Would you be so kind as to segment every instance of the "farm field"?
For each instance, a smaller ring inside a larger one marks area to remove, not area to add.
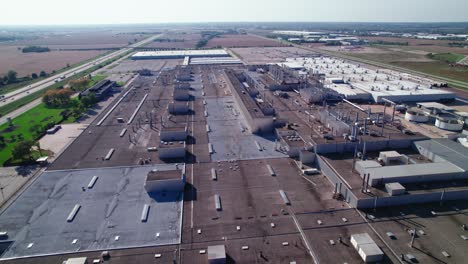
[[[0,75],[3,75],[10,70],[13,70],[17,72],[19,77],[27,76],[33,73],[39,74],[40,71],[46,71],[48,74],[54,70],[59,70],[67,66],[67,64],[72,65],[98,56],[106,52],[106,50],[71,51],[55,51],[40,53],[23,53],[15,47],[11,46],[0,46]]]
[[[121,48],[128,45],[131,42],[139,41],[147,37],[147,35],[129,32],[123,32],[108,30],[76,31],[70,30],[68,31],[54,31],[44,32],[40,34],[29,34],[25,39],[11,42],[0,42],[0,46],[12,46],[16,47],[33,46],[46,46],[52,49],[100,49]]]
[[[202,38],[201,34],[197,33],[183,33],[171,32],[165,34],[159,38],[158,37],[158,41],[154,41],[144,46],[146,48],[151,48],[172,49],[190,49],[195,48],[198,42]]]
[[[221,47],[271,47],[286,46],[275,40],[270,40],[251,35],[244,35],[240,34],[238,35],[222,35],[214,38],[209,41],[206,46],[208,48],[212,48],[220,46]]]
[[[441,40],[432,40],[420,39],[408,38],[386,37],[363,37],[364,39],[376,41],[380,41],[400,43],[405,44],[403,43],[408,43],[408,46],[398,46],[404,49],[414,50],[418,50],[423,51],[429,53],[429,52],[436,53],[456,53],[468,55],[468,48],[458,47],[452,47],[448,44],[456,42],[458,43],[463,41]]]

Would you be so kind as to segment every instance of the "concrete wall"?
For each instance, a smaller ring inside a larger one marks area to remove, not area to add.
[[[322,174],[326,176],[333,186],[336,186],[337,190],[337,192],[342,194],[344,198],[344,200],[350,204],[351,206],[356,207],[358,200],[357,198],[351,191],[338,175],[327,163],[323,158],[317,155],[317,164],[319,169],[321,170]]]
[[[391,140],[368,141],[366,143],[366,147],[367,151],[379,151],[387,149],[402,149],[411,147],[414,139],[389,139]],[[333,153],[354,152],[355,146],[358,145],[358,149],[361,150],[363,149],[364,143],[354,142],[343,142],[341,143],[324,143],[316,145],[316,150],[317,154],[329,153]]]
[[[361,209],[366,208],[373,208],[374,206],[378,207],[393,206],[408,204],[427,203],[440,201],[442,196],[442,192],[432,192],[430,193],[416,194],[396,196],[382,197],[376,198],[360,199],[357,204],[357,208]],[[445,192],[443,195],[443,201],[454,200],[459,200],[468,199],[468,190],[464,190],[460,191],[455,191]]]

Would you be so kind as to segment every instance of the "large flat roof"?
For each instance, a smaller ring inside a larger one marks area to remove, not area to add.
[[[151,58],[159,58],[157,57],[164,58],[172,57],[199,56],[197,57],[204,56],[223,56],[228,57],[230,56],[228,52],[222,49],[211,49],[209,50],[171,50],[153,51],[149,51],[137,52],[136,54],[132,55],[132,59]]]
[[[182,211],[182,194],[168,194],[164,197],[153,194],[149,195],[144,188],[147,173],[153,169],[164,170],[174,170],[176,166],[172,164],[162,165],[74,170],[46,171],[37,178],[0,216],[3,231],[7,231],[12,244],[1,257],[10,258],[83,251],[173,244],[180,243],[180,234]],[[141,216],[145,204],[150,206],[147,221],[141,222]],[[81,206],[72,221],[68,221],[68,217],[75,205]],[[93,186],[88,188],[93,176],[98,177]]]
[[[322,57],[317,58],[288,58],[286,61],[299,63],[303,65],[314,73],[323,74],[328,78],[338,78],[344,80],[351,85],[352,90],[361,91],[369,93],[375,102],[382,102],[383,97],[397,102],[402,101],[436,101],[442,99],[452,99],[456,97],[453,92],[433,87],[432,85],[437,82],[430,79],[420,77],[413,75],[385,69],[373,69],[362,65],[349,62],[336,58]],[[350,93],[349,89],[338,87],[337,91],[346,95]],[[333,90],[335,85],[330,85]]]

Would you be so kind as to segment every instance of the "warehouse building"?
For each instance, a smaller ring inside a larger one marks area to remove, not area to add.
[[[28,188],[17,197],[9,207],[0,214],[0,223],[2,223],[2,231],[8,232],[8,247],[2,251],[2,258],[17,258],[69,253],[77,253],[106,250],[117,248],[129,248],[176,244],[180,242],[181,235],[182,199],[183,195],[179,192],[165,192],[165,202],[158,202],[159,195],[146,192],[145,185],[148,172],[157,171],[163,175],[177,171],[178,181],[181,182],[181,165],[169,164],[89,169],[48,171],[41,173]],[[33,258],[34,263],[43,262]]]
[[[130,57],[134,60],[155,59],[170,59],[190,57],[190,58],[209,57],[228,57],[230,56],[228,52],[222,49],[210,49],[206,50],[170,50],[152,51],[148,51],[138,52]]]
[[[113,87],[115,87],[116,83],[116,82],[106,79],[99,82],[93,86],[84,91],[80,93],[80,97],[86,96],[90,94],[94,94],[97,99],[100,100],[104,98],[105,96],[111,92]]]
[[[468,178],[463,169],[449,162],[439,162],[437,163],[430,163],[412,164],[402,165],[386,166],[367,168],[363,169],[363,175],[370,175],[368,181],[370,185],[374,187],[383,185],[387,183],[397,182],[401,184],[412,183],[432,182],[439,181],[454,181]]]
[[[301,65],[308,69],[310,74],[317,74],[326,76],[325,86],[335,90],[346,98],[354,100],[367,100],[382,103],[384,98],[398,103],[401,102],[419,102],[449,100],[454,100],[456,96],[453,92],[451,92],[437,88],[435,81],[404,73],[383,69],[373,69],[367,68],[361,65],[348,62],[336,58],[324,57],[319,57],[315,58],[302,58],[286,59],[286,62],[294,62]],[[332,80],[341,80],[339,83]]]

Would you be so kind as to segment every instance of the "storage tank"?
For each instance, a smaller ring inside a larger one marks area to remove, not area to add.
[[[439,117],[436,119],[435,126],[438,127],[438,128],[450,131],[460,131],[463,129],[464,123],[462,120],[452,119]]]
[[[423,123],[428,122],[429,120],[429,116],[427,115],[422,111],[421,110],[412,108],[412,109],[407,110],[405,114],[405,120],[412,122]]]

